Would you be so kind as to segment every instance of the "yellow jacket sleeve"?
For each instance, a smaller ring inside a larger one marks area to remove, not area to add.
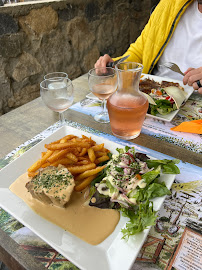
[[[182,15],[193,0],[174,0],[170,1],[166,0],[161,0],[151,15],[149,20],[147,24],[140,35],[135,42],[131,44],[127,51],[125,52],[123,56],[130,55],[130,56],[126,61],[138,62],[144,65],[143,73],[151,73],[154,67],[162,54],[168,43]],[[120,57],[112,59],[117,61]]]

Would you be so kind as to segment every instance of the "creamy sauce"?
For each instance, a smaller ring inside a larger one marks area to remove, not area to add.
[[[73,192],[70,200],[65,208],[61,208],[50,204],[45,204],[36,199],[33,198],[24,185],[30,180],[26,172],[18,178],[10,187],[10,190],[24,201],[28,205],[38,214],[44,218],[75,235],[81,239],[92,245],[96,245],[100,243],[108,237],[114,230],[120,219],[120,215],[118,211],[110,209],[100,209],[95,207],[91,207],[85,204],[84,193],[78,192]]]

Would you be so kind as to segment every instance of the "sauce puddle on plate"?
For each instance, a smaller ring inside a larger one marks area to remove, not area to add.
[[[106,239],[114,230],[120,219],[120,215],[117,210],[109,209],[100,209],[95,207],[91,207],[85,204],[84,192],[73,192],[70,200],[65,208],[61,208],[50,204],[45,204],[36,199],[33,198],[25,186],[30,179],[26,173],[18,178],[10,187],[10,189],[13,193],[19,197],[28,205],[39,215],[62,228],[67,231],[73,234],[86,242],[92,245],[96,245],[100,243]]]

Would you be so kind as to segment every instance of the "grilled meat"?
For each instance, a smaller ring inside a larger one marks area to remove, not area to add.
[[[160,84],[157,82],[153,80],[147,79],[143,79],[145,80],[141,80],[139,86],[139,90],[147,94],[150,94],[151,90],[152,89],[156,89],[160,88]]]
[[[161,84],[161,88],[173,86],[179,87],[180,86],[179,83],[170,82],[166,81],[162,81]]]
[[[141,80],[139,86],[139,90],[147,94],[150,94],[152,89],[156,89],[156,90],[171,86],[173,86],[177,87],[182,90],[184,90],[184,88],[180,86],[180,84],[178,83],[166,81],[162,81],[161,83],[155,81],[147,78],[148,79]]]

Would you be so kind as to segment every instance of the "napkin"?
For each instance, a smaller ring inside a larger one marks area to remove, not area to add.
[[[182,122],[181,124],[175,127],[171,128],[171,130],[176,131],[186,132],[191,133],[202,134],[202,120],[194,120],[192,121]]]

